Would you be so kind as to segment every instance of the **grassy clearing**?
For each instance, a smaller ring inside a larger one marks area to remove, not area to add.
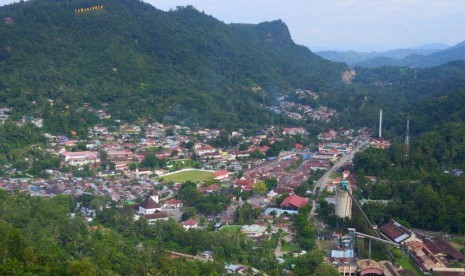
[[[332,172],[329,177],[331,179],[340,178],[342,177],[342,173]]]
[[[197,183],[206,181],[211,180],[214,178],[214,174],[210,172],[209,172],[193,170],[191,171],[187,171],[176,173],[166,176],[162,177],[164,182],[168,182],[172,181],[178,183],[182,183],[188,181],[192,181]]]
[[[243,226],[241,225],[226,225],[222,227],[221,227],[220,231],[225,232],[236,232]]]
[[[453,238],[452,237],[451,241],[460,245],[461,245],[465,246],[465,239],[457,237]]]
[[[290,252],[297,251],[301,251],[301,249],[298,245],[287,242],[286,242],[282,245],[281,250],[282,251]]]
[[[316,243],[319,249],[325,252],[329,252],[331,249],[333,245],[333,241],[329,240],[316,240]]]
[[[397,260],[400,265],[406,270],[408,270],[414,273],[414,274],[419,276],[424,275],[415,265],[409,258],[398,258]]]

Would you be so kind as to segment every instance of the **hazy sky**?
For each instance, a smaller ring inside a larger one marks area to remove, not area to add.
[[[465,40],[465,0],[313,0],[167,0],[144,0],[159,9],[166,10],[180,6],[190,5],[227,23],[256,23],[278,19],[282,19],[287,25],[295,42],[308,47],[313,50],[327,49],[358,50],[383,50],[410,47],[431,43],[442,43],[453,45]],[[0,0],[0,4],[14,2],[11,0]]]

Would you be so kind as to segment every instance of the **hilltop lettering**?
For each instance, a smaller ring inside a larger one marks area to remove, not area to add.
[[[95,5],[97,6],[93,6],[85,8],[81,8],[75,9],[75,13],[90,12],[88,11],[98,10],[102,10],[104,8],[103,5]]]

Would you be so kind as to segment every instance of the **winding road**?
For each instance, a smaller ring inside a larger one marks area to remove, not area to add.
[[[314,187],[313,191],[313,195],[315,195],[315,199],[318,195],[318,194],[324,187],[329,180],[331,174],[339,167],[344,163],[350,159],[352,159],[356,152],[361,151],[359,150],[370,142],[368,141],[362,141],[350,154],[346,155],[341,158],[317,181]]]

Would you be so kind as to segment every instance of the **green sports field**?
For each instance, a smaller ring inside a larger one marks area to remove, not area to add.
[[[241,230],[242,225],[226,225],[222,227],[221,226],[220,231],[225,232],[237,232],[240,228]]]
[[[178,183],[182,183],[188,181],[198,182],[202,182],[213,179],[214,178],[214,174],[210,172],[201,171],[195,170],[191,170],[193,171],[185,171],[177,173],[162,177],[164,182],[168,182],[171,181]]]

